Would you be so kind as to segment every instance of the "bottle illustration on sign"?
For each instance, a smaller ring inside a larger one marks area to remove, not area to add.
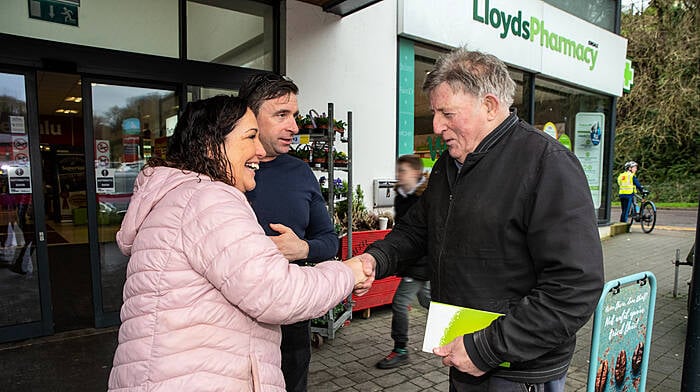
[[[596,146],[600,143],[601,139],[601,131],[600,126],[598,122],[596,122],[591,128],[590,135],[591,143],[595,146]]]

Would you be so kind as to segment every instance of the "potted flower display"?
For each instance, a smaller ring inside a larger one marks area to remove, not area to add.
[[[310,162],[311,152],[310,146],[307,144],[300,144],[295,148],[291,145],[288,154],[300,159],[308,164]]]
[[[319,115],[318,112],[313,109],[311,109],[306,117],[296,120],[301,130],[304,126],[304,128],[310,128],[325,131],[330,128],[330,121],[327,114],[324,112]],[[347,126],[347,123],[341,120],[333,119],[332,125],[334,131],[340,133],[344,133]]]
[[[307,116],[297,115],[296,120],[297,126],[299,130],[309,130],[313,128],[313,125],[311,119],[307,114]]]
[[[326,164],[327,162],[328,156],[328,152],[327,147],[324,146],[326,145],[315,145],[312,149],[312,162],[316,164]]]
[[[334,151],[334,165],[337,167],[346,167],[348,163],[348,157],[346,153],[342,151]]]

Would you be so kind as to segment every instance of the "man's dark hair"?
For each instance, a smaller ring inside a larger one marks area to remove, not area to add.
[[[220,181],[233,186],[231,165],[227,158],[224,141],[226,137],[234,128],[247,111],[246,101],[236,97],[220,95],[210,98],[188,103],[179,118],[173,134],[168,143],[166,158],[154,157],[149,159],[147,167],[165,166],[198,173],[205,175],[215,181]]]
[[[299,90],[295,83],[289,77],[272,73],[262,73],[250,76],[243,84],[239,91],[239,97],[245,100],[256,116],[259,114],[259,109],[266,100],[274,99],[292,94],[297,95]]]
[[[416,155],[409,154],[405,155],[399,156],[396,162],[397,166],[401,164],[408,164],[412,169],[417,170],[423,170],[423,164],[421,159]]]

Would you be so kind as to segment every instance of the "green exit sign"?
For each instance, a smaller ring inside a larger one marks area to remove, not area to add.
[[[50,22],[74,26],[78,27],[78,8],[76,5],[68,4],[59,1],[41,0],[28,0],[29,12],[29,17]]]

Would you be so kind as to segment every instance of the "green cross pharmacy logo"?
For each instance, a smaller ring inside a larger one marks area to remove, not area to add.
[[[624,83],[623,88],[624,92],[629,93],[633,84],[634,84],[634,70],[632,67],[632,61],[628,59],[625,60],[624,79]]]

